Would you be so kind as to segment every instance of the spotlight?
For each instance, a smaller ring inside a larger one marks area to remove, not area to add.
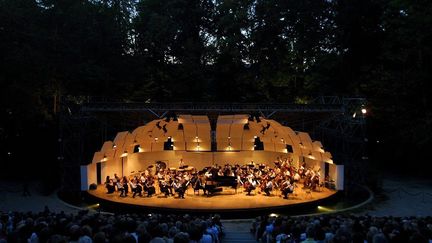
[[[332,212],[333,210],[333,209],[326,207],[321,206],[317,206],[317,209],[322,212]]]
[[[368,111],[364,108],[361,109],[362,114],[366,114],[367,112]]]

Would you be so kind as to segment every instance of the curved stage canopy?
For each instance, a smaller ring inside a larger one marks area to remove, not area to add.
[[[103,184],[107,175],[112,177],[115,173],[119,176],[130,176],[151,167],[160,161],[165,163],[168,168],[177,168],[181,165],[186,165],[200,170],[205,167],[214,165],[237,164],[242,165],[250,163],[274,166],[274,161],[279,160],[289,159],[294,167],[299,168],[300,164],[304,162],[311,168],[319,172],[321,182],[326,178],[330,178],[334,183],[336,190],[343,190],[343,165],[338,165],[333,162],[331,153],[325,150],[321,142],[312,140],[308,133],[296,131],[273,120],[260,117],[238,114],[240,115],[220,115],[215,124],[211,124],[207,116],[182,115],[155,120],[137,128],[133,132],[124,131],[117,134],[113,141],[106,141],[100,151],[95,152],[91,164],[81,166],[81,189],[84,191],[88,190],[91,184]]]

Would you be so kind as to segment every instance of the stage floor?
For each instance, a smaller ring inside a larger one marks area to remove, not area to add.
[[[297,187],[293,194],[290,194],[288,199],[284,199],[279,190],[273,190],[271,196],[266,196],[257,192],[260,190],[255,190],[250,196],[246,195],[242,188],[237,189],[237,194],[233,188],[223,187],[223,191],[208,197],[204,195],[201,190],[199,194],[194,195],[193,191],[190,187],[185,195],[184,199],[178,198],[176,193],[175,197],[171,196],[166,198],[163,194],[159,194],[148,197],[145,196],[132,198],[132,194],[130,192],[127,197],[120,197],[119,191],[112,194],[107,194],[104,186],[99,185],[96,190],[89,190],[88,193],[93,196],[101,199],[116,203],[127,204],[152,208],[169,209],[196,210],[228,210],[251,209],[258,209],[296,205],[320,200],[334,195],[338,191],[322,188],[320,192],[312,191],[308,194],[306,190]]]

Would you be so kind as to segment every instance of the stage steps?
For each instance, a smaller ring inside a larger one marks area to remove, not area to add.
[[[228,221],[223,221],[222,223],[224,227],[224,232],[225,234],[221,241],[224,243],[256,243],[256,239],[255,241],[254,236],[251,232],[250,234],[250,229],[252,222],[253,221],[248,220],[242,221],[236,221],[226,220]]]

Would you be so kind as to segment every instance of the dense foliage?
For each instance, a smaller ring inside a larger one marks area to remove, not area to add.
[[[0,57],[1,107],[0,138],[3,145],[1,159],[7,159],[8,146],[23,146],[22,142],[27,130],[52,130],[47,122],[54,121],[55,103],[61,96],[103,96],[124,100],[157,101],[289,102],[321,95],[364,96],[370,101],[370,141],[380,140],[379,152],[385,160],[425,160],[431,143],[431,90],[426,87],[432,76],[432,1],[421,0],[177,0],[0,0]]]

